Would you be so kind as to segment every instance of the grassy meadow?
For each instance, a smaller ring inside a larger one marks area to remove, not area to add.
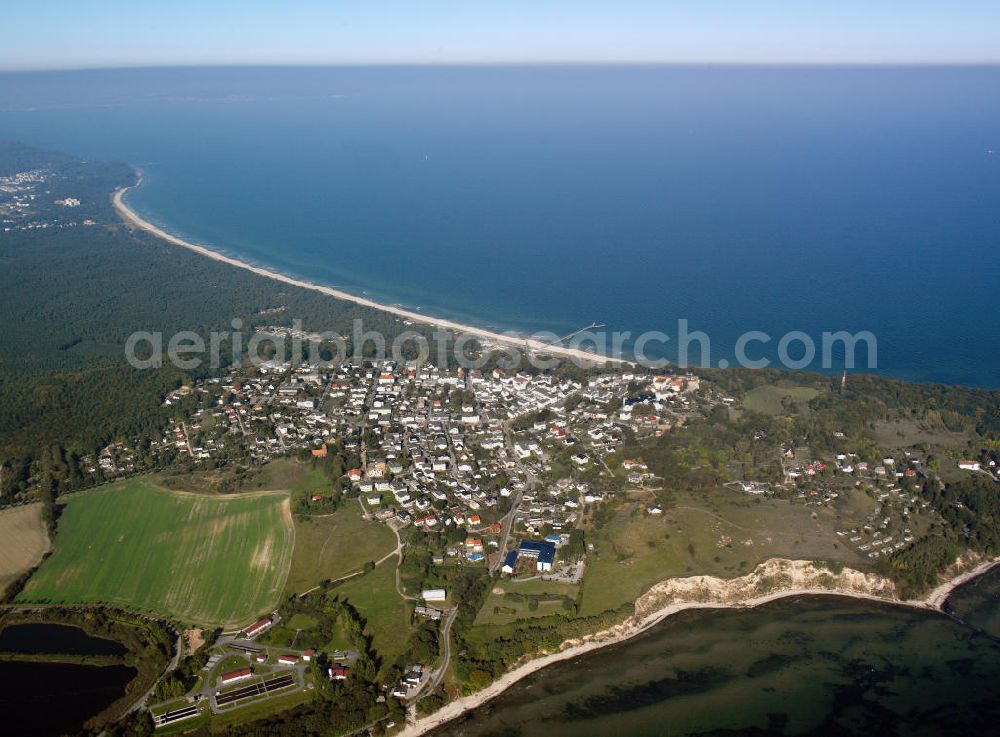
[[[596,614],[635,600],[653,584],[670,577],[704,574],[730,578],[746,574],[757,564],[771,557],[836,560],[852,565],[862,565],[866,562],[834,534],[851,512],[861,514],[845,499],[840,510],[813,507],[778,499],[749,497],[734,491],[724,491],[709,503],[699,496],[678,494],[675,504],[661,516],[648,516],[642,504],[628,503],[620,505],[607,525],[589,539],[594,541],[595,551],[588,559],[588,568],[583,581],[581,615]]]
[[[759,386],[748,392],[744,398],[743,404],[747,409],[765,414],[777,415],[786,411],[783,402],[786,398],[798,404],[805,404],[820,394],[816,388],[811,387],[791,385],[784,385],[780,384]]]
[[[565,612],[564,601],[575,601],[579,591],[578,585],[543,580],[538,577],[530,580],[520,581],[509,579],[499,579],[493,586],[475,620],[475,625],[501,625],[521,619],[537,618]],[[537,602],[537,607],[532,608],[529,602],[533,599]],[[509,598],[508,594],[521,596]]]
[[[379,560],[395,548],[395,537],[386,525],[364,519],[356,502],[349,500],[334,514],[325,516],[297,517],[295,521],[295,535],[296,543],[290,571],[285,588],[286,595],[303,592],[325,580],[334,580],[360,570],[366,562]]]
[[[395,583],[395,559],[390,559],[368,574],[350,579],[337,588],[338,593],[357,609],[366,621],[366,630],[371,634],[373,645],[383,658],[383,664],[391,664],[404,649],[412,632],[410,620],[410,606],[398,594]]]

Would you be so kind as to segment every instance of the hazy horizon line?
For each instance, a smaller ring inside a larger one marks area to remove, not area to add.
[[[312,69],[335,68],[487,68],[491,67],[520,68],[596,67],[755,68],[821,69],[826,68],[977,68],[1000,67],[1000,59],[977,61],[653,61],[631,60],[569,60],[549,61],[543,60],[521,61],[405,61],[259,62],[131,63],[100,65],[24,67],[0,67],[0,74],[33,74],[61,72],[137,71],[144,70],[195,69]]]

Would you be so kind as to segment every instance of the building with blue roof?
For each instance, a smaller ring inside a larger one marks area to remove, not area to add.
[[[546,572],[551,571],[555,556],[556,549],[554,543],[544,540],[524,540],[520,543],[519,550],[519,554],[527,556],[536,559],[536,570],[540,572]]]
[[[513,574],[518,558],[518,550],[510,550],[507,554],[501,570],[506,574]]]

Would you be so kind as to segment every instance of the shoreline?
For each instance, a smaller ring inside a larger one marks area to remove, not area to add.
[[[128,190],[141,186],[141,172],[135,185],[117,188],[112,195],[112,203],[116,212],[126,225],[146,232],[166,242],[189,250],[216,261],[289,285],[321,293],[328,296],[387,313],[411,322],[451,331],[460,335],[468,335],[484,341],[525,351],[530,354],[543,354],[562,357],[591,364],[609,362],[621,365],[634,365],[632,361],[618,357],[610,357],[589,352],[581,349],[549,344],[536,339],[501,333],[441,318],[436,318],[394,305],[383,303],[334,288],[315,284],[299,279],[225,255],[210,248],[192,243],[169,233],[141,217],[125,203],[124,197]]]
[[[751,609],[780,600],[801,596],[829,596],[866,601],[943,614],[943,605],[955,589],[1000,565],[1000,558],[984,562],[940,584],[920,599],[907,600],[856,590],[840,590],[809,586],[784,589],[737,601],[726,602],[693,600],[672,602],[636,619],[636,615],[603,631],[566,641],[562,645],[563,649],[531,659],[506,672],[482,690],[449,702],[436,712],[407,723],[404,729],[397,733],[396,737],[419,737],[450,722],[496,698],[525,677],[556,663],[573,659],[594,651],[626,642],[648,631],[672,616],[684,611],[704,609]],[[656,585],[637,600],[637,610],[640,602],[655,591],[658,586],[668,585],[671,581],[702,580],[727,581],[705,576],[694,576],[687,579],[669,579]],[[755,571],[773,562],[773,560],[760,565]],[[804,561],[785,561],[789,563],[807,563]],[[742,579],[749,579],[751,574]]]
[[[980,563],[971,569],[952,578],[931,590],[921,601],[926,602],[927,606],[941,612],[948,599],[957,588],[981,576],[1000,565],[1000,558]]]

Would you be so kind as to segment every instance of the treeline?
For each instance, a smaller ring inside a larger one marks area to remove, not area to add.
[[[668,432],[652,440],[638,440],[629,434],[623,448],[616,454],[616,458],[642,458],[654,474],[664,480],[661,502],[667,503],[670,491],[711,492],[733,478],[753,478],[758,480],[779,481],[783,477],[775,445],[795,432],[783,422],[767,416],[747,414],[732,419],[725,407],[719,406],[706,417],[690,419],[681,430]],[[766,439],[754,440],[757,433],[763,433]]]
[[[0,140],[0,176],[4,177],[30,170],[64,166],[73,162],[74,158],[64,153],[39,149],[14,141],[6,141]]]

